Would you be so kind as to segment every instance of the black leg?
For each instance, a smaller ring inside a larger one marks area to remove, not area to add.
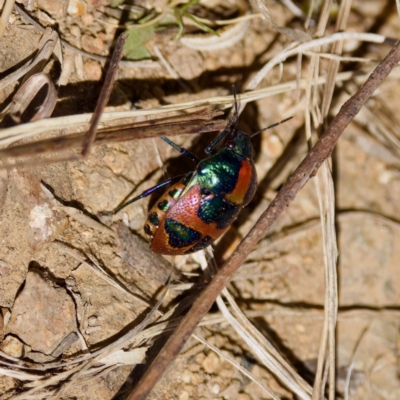
[[[154,186],[146,190],[141,194],[132,199],[116,208],[113,212],[112,214],[116,214],[128,205],[150,195],[159,189],[171,183],[172,182],[180,179],[187,175],[188,174],[184,174],[184,175],[177,176],[169,179],[160,183],[160,184]]]
[[[220,135],[205,149],[205,153],[207,154],[214,153],[215,151],[215,146],[230,133],[236,130],[237,129],[238,119],[239,118],[238,113],[236,90],[235,86],[232,86],[232,89],[234,97],[234,111],[231,117],[230,117],[227,125]]]
[[[177,150],[183,155],[195,162],[198,163],[200,160],[192,153],[188,150],[184,148],[181,147],[169,139],[165,137],[161,137],[161,139],[165,141],[166,143],[170,145]]]

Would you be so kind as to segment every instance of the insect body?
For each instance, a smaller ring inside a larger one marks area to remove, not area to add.
[[[237,217],[242,208],[246,206],[252,199],[257,186],[257,178],[254,163],[254,151],[251,141],[251,137],[245,133],[237,130],[238,113],[235,93],[235,110],[225,129],[205,150],[210,156],[200,162],[193,154],[164,137],[162,139],[185,155],[198,163],[195,171],[182,176],[167,180],[147,190],[140,195],[117,208],[115,214],[127,205],[149,195],[180,177],[180,181],[169,188],[151,209],[144,227],[145,234],[151,245],[152,250],[156,253],[168,255],[188,254],[203,249],[212,243],[224,233]],[[214,148],[225,136],[229,137],[226,143],[220,150]],[[269,129],[287,120],[266,128]]]
[[[235,130],[227,144],[213,155],[199,162],[196,170],[168,189],[150,210],[144,229],[153,251],[157,253],[173,255],[191,253],[202,249],[209,245],[226,231],[236,218],[242,208],[248,204],[254,195],[257,185],[257,178],[253,161],[254,153],[249,136],[243,132],[239,132]]]

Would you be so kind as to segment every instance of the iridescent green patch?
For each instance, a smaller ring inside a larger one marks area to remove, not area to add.
[[[201,239],[201,234],[198,232],[186,226],[175,220],[170,218],[165,218],[165,229],[168,236],[168,241],[169,245],[173,248],[181,248],[189,246],[195,243]]]
[[[217,228],[222,229],[227,228],[235,219],[241,208],[230,203],[225,201],[222,197],[218,196],[214,196],[213,198],[205,199],[201,201],[200,206],[197,212],[198,217],[202,219],[207,224],[213,223],[217,223]]]
[[[213,156],[201,161],[198,166],[196,174],[196,178],[201,186],[208,189],[218,195],[223,195],[231,192],[235,189],[241,168],[243,157],[227,149],[223,149]]]
[[[158,227],[159,225],[159,218],[157,213],[153,212],[154,213],[149,214],[148,219],[154,226]]]
[[[161,211],[166,212],[168,210],[169,206],[169,202],[166,200],[164,200],[160,202],[157,205],[157,206]]]

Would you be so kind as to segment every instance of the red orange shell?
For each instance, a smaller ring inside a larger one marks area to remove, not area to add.
[[[207,236],[211,237],[213,241],[220,237],[228,228],[218,229],[216,223],[206,224],[197,214],[202,198],[200,185],[194,185],[181,198],[174,202],[174,203],[164,215],[164,217],[155,233],[153,239],[151,240],[151,249],[156,253],[171,255],[183,254],[191,249],[193,245],[181,248],[174,248],[169,243],[169,238],[164,225],[166,215],[170,218],[202,234],[202,238]],[[238,212],[241,211],[239,207]]]
[[[236,185],[233,191],[225,195],[226,200],[234,204],[243,206],[247,205],[254,195],[257,186],[257,182],[255,168],[253,162],[247,159],[241,161],[241,167],[239,171],[239,174]]]

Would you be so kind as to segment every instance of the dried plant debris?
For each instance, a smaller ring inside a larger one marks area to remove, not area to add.
[[[129,398],[169,336],[177,337],[177,327],[183,319],[193,318],[191,306],[248,233],[339,110],[361,86],[399,38],[399,6],[391,0],[297,1],[268,2],[263,0],[141,1],[89,0],[18,2],[0,1],[0,399],[98,399]],[[400,188],[399,73],[396,67],[342,134],[332,158],[296,198],[254,248],[195,331],[176,360],[148,398],[303,399],[396,399],[400,397],[398,366],[400,287],[398,270],[400,230]],[[213,246],[214,257],[195,254],[165,258],[152,254],[144,237],[143,224],[156,196],[140,200],[111,218],[103,215],[163,180],[194,170],[195,166],[157,138],[166,135],[201,158],[214,133],[224,128],[233,101],[231,85],[235,85],[239,96],[240,129],[250,134],[293,115],[293,120],[253,138],[259,184],[255,197],[228,232]],[[119,33],[129,34],[114,84],[103,84]],[[98,130],[84,160],[80,154],[91,120]],[[112,94],[95,110],[102,89]]]

